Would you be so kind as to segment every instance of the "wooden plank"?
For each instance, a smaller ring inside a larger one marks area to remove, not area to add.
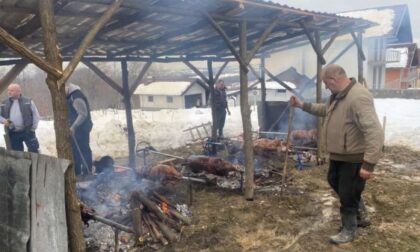
[[[0,244],[1,251],[14,252],[26,251],[30,235],[30,201],[29,197],[30,181],[30,161],[9,156],[5,150],[1,147],[0,160]]]
[[[127,62],[122,60],[121,64],[123,89],[123,101],[125,108],[127,125],[128,137],[129,159],[129,167],[135,168],[136,167],[135,144],[135,135],[133,123],[132,112],[132,107],[129,92],[128,73]]]
[[[32,178],[31,205],[31,252],[54,251],[68,251],[68,240],[66,216],[65,201],[64,176],[65,172],[70,164],[69,160],[59,159],[37,154],[32,154],[32,170],[31,168]]]
[[[22,43],[10,34],[7,31],[0,27],[0,41],[5,44],[9,47],[14,50],[22,56],[26,58],[34,64],[36,65],[43,70],[57,78],[59,78],[62,76],[62,72],[51,65],[51,64],[28,48]]]
[[[317,71],[316,92],[316,100],[317,104],[322,102],[322,65],[325,64],[319,56],[317,58]],[[322,151],[321,145],[322,141],[322,124],[323,120],[321,117],[317,117],[317,133],[318,131],[317,140],[317,157],[319,161],[321,159],[323,154]],[[315,31],[315,46],[316,50],[322,50],[322,43],[319,31]]]
[[[339,34],[339,31],[336,31],[330,39],[321,50],[323,55],[325,54],[327,50],[328,50]]]

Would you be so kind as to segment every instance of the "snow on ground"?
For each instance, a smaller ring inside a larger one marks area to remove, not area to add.
[[[164,149],[180,147],[190,142],[191,138],[190,134],[184,131],[184,129],[212,121],[211,120],[211,111],[207,108],[195,108],[184,110],[172,110],[150,111],[133,110],[133,119],[136,136],[136,142],[143,141],[149,142],[152,146],[158,149]],[[375,99],[375,103],[379,119],[382,123],[384,115],[386,118],[386,145],[404,145],[410,147],[415,150],[420,150],[420,128],[420,114],[417,109],[420,108],[420,100],[400,99]],[[95,157],[106,155],[110,155],[114,157],[128,156],[128,146],[126,129],[125,111],[108,110],[91,112],[94,123],[94,127],[91,134],[91,147]],[[41,147],[41,152],[45,154],[56,155],[55,144],[55,137],[53,133],[54,127],[52,121],[41,121],[37,133]],[[230,137],[239,136],[242,132],[242,123],[239,107],[231,107],[231,116],[227,115],[225,127],[225,136]],[[251,118],[254,130],[258,129],[257,115],[255,107],[252,107],[252,111]],[[0,137],[0,147],[5,146],[3,137]],[[3,127],[0,127],[0,135],[3,135]]]

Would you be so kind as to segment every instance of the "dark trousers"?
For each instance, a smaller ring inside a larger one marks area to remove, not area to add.
[[[328,181],[330,185],[339,196],[341,205],[340,210],[341,214],[357,214],[359,203],[361,199],[361,195],[364,189],[365,185],[365,180],[361,178],[359,174],[361,166],[361,163],[350,163],[341,161],[337,161],[331,160],[330,163],[328,175]]]
[[[39,143],[36,137],[36,135],[34,131],[23,131],[19,132],[9,131],[8,135],[10,140],[11,148],[14,150],[19,151],[23,151],[24,149],[23,142],[27,146],[28,152],[38,153],[39,151]]]
[[[218,136],[221,137],[223,137],[223,130],[225,122],[226,116],[226,109],[224,108],[222,109],[216,109],[216,128],[218,132]]]
[[[75,164],[75,171],[76,175],[81,175],[82,171],[82,166],[89,171],[91,171],[92,167],[92,152],[89,144],[90,142],[90,130],[76,130],[74,137],[71,142],[72,144],[72,148],[73,156]],[[83,160],[81,155],[81,154],[83,155]],[[86,164],[85,166],[84,162],[85,160]],[[89,167],[84,167],[87,165]]]

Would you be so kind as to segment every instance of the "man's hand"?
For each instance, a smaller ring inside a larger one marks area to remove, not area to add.
[[[76,131],[72,128],[70,128],[70,136],[74,136],[74,131]]]
[[[365,169],[361,168],[359,173],[360,177],[364,179],[365,180],[367,180],[373,177],[373,176],[372,172],[369,171]]]
[[[9,125],[9,120],[5,119],[4,119],[0,122],[3,123],[7,128]]]
[[[295,96],[292,96],[290,99],[290,105],[294,107],[298,107],[302,109],[303,107],[303,103],[300,99]]]
[[[227,112],[230,117],[231,113],[229,109],[227,109]]]

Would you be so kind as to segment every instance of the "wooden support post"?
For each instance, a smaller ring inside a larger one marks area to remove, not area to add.
[[[135,151],[135,134],[134,130],[132,114],[131,97],[129,92],[128,73],[127,61],[122,61],[121,64],[122,73],[123,93],[123,101],[125,108],[127,125],[128,137],[129,160],[129,167],[134,168],[136,168]]]
[[[141,71],[136,79],[131,86],[130,91],[130,98],[134,93],[135,91],[138,87],[142,81],[144,77],[147,72],[147,71],[150,67],[152,63],[152,62],[148,61],[143,67]]]
[[[246,57],[241,57],[241,55],[236,51],[235,47],[228,36],[220,25],[216,23],[212,16],[211,17],[208,13],[204,13],[212,27],[220,34],[233,55],[240,65],[243,71],[247,73],[248,71],[247,65],[248,65],[246,61],[247,59],[247,55],[244,56]]]
[[[366,59],[366,58],[364,54],[363,49],[361,42],[362,42],[361,40],[359,41],[358,37],[357,37],[353,31],[352,30],[351,35],[358,49],[358,55],[359,53],[361,58],[364,62]]]
[[[212,126],[211,137],[214,139],[218,138],[217,137],[217,121],[215,108],[214,95],[214,88],[215,81],[213,77],[213,70],[212,61],[208,59],[207,64],[208,71],[209,77],[207,83],[209,86],[210,91],[210,95],[211,99],[210,98],[211,105],[210,103],[212,114]]]
[[[321,104],[322,100],[322,67],[323,63],[322,59],[321,59],[318,54],[317,61],[317,75],[316,88],[317,86],[316,93],[316,102]],[[321,135],[322,129],[322,118],[318,117],[317,120],[317,129],[318,133],[317,140],[317,157],[320,161],[323,157],[321,145],[322,139],[322,133]],[[320,35],[318,31],[315,31],[315,48],[317,48],[317,50],[321,50],[322,47]]]
[[[204,74],[188,61],[184,61],[182,62],[186,65],[195,73],[205,82],[208,83],[209,81],[209,80]]]
[[[359,51],[358,53],[358,58],[357,56],[358,62],[358,82],[362,84],[363,85],[365,85],[364,79],[363,62],[364,61]],[[363,44],[362,46],[363,37],[362,32],[358,32],[357,36],[359,44],[362,48]]]
[[[278,23],[280,21],[280,17],[278,17],[274,22],[269,25],[263,33],[259,39],[254,46],[254,47],[249,53],[246,63],[249,64],[257,52],[269,36],[274,28]]]
[[[62,75],[62,71],[56,68],[50,64],[50,63],[39,56],[31,50],[27,48],[24,44],[15,38],[5,30],[4,29],[0,27],[0,42],[4,43],[6,45],[17,52],[17,53],[26,58],[34,64],[49,74],[50,74],[56,78],[60,78]]]
[[[262,131],[266,131],[267,129],[267,121],[266,123],[267,117],[267,113],[266,88],[265,69],[265,56],[262,56],[260,62],[260,71],[261,91],[261,129]]]
[[[89,31],[83,40],[80,46],[76,52],[72,59],[64,71],[62,76],[59,82],[59,86],[60,85],[64,84],[73,72],[77,66],[85,52],[99,31],[109,20],[112,16],[119,8],[123,1],[124,0],[115,0],[113,4],[109,8],[99,19],[95,24]]]
[[[317,37],[320,37],[319,32],[320,31],[316,31],[314,32],[318,34],[316,35],[315,33],[315,39],[312,37],[304,22],[300,22],[301,26],[304,30],[304,31],[312,46],[314,50],[317,55],[318,59],[321,63],[322,65],[326,64],[326,61],[323,56],[322,51],[322,47],[317,45]]]
[[[59,88],[58,83],[58,78],[62,74],[56,75],[49,71],[46,81],[52,97],[52,101],[57,154],[58,158],[73,160],[70,139],[67,106],[67,102],[64,88]],[[65,172],[65,185],[66,219],[68,232],[69,250],[73,252],[81,252],[85,251],[85,243],[82,228],[81,216],[79,203],[76,192],[76,181],[74,169],[74,165],[72,163]],[[53,0],[40,0],[38,5],[41,22],[43,43],[47,62],[56,70],[61,73],[62,65],[61,56],[59,52],[53,7]],[[38,239],[34,236],[31,236],[32,239]]]
[[[218,80],[223,71],[229,62],[230,61],[225,61],[221,67],[216,74],[214,78],[214,80]]]
[[[92,63],[88,61],[83,61],[84,64],[90,69],[94,72],[107,84],[112,88],[118,92],[119,94],[123,95],[123,90],[120,86],[119,84],[118,84],[113,80],[109,77],[95,65]]]
[[[245,200],[253,200],[254,196],[254,177],[253,156],[252,127],[250,117],[250,107],[248,103],[248,79],[247,72],[244,67],[240,67],[240,95],[241,113],[243,126],[244,136],[244,143],[245,165]],[[247,55],[247,28],[245,20],[240,23],[240,56],[242,60],[246,59]]]
[[[16,77],[20,74],[27,65],[28,64],[26,61],[22,61],[22,63],[20,63],[16,64],[13,68],[9,70],[7,74],[0,80],[0,94],[6,89],[8,85],[12,83]]]

